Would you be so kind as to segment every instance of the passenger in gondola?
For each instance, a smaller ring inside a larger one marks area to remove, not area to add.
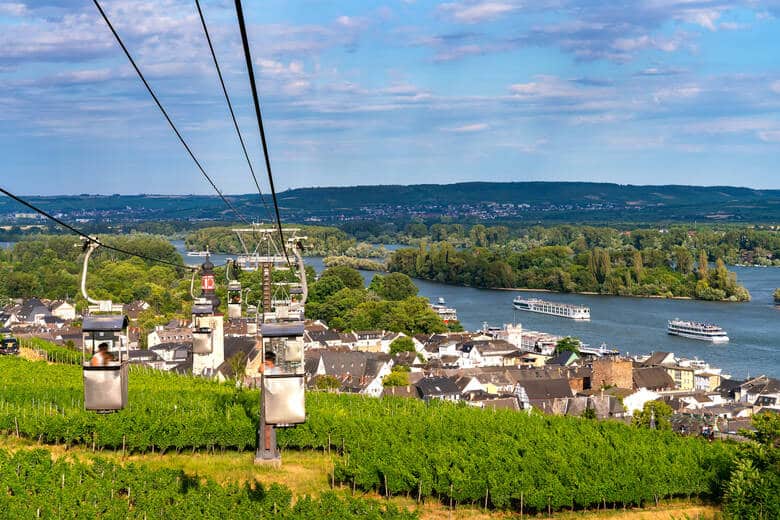
[[[261,372],[265,374],[277,374],[279,369],[275,366],[276,356],[274,352],[270,351],[265,352],[264,362],[261,368]]]
[[[98,345],[98,350],[92,357],[90,361],[90,366],[104,366],[115,360],[114,356],[108,351],[109,345],[105,342]]]

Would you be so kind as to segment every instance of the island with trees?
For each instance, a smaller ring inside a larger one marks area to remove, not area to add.
[[[477,224],[470,231],[472,246],[466,249],[458,248],[448,241],[428,242],[422,241],[414,248],[401,249],[393,253],[388,264],[389,271],[404,273],[412,277],[452,284],[488,288],[510,288],[633,296],[691,298],[715,301],[748,301],[751,295],[737,281],[735,272],[730,272],[722,258],[711,258],[705,249],[696,250],[686,245],[667,246],[653,234],[635,233],[631,240],[619,239],[610,228],[571,227],[567,226],[533,231],[521,238],[509,239],[507,229],[491,229]]]

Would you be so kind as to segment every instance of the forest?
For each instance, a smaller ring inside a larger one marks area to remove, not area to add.
[[[359,242],[344,232],[334,227],[289,225],[300,230],[297,235],[306,237],[304,243],[304,254],[308,256],[346,256],[358,258],[375,258],[382,259],[387,256],[387,251],[381,246],[376,247],[364,242]],[[185,239],[185,245],[189,251],[203,251],[207,249],[214,252],[234,254],[243,252],[243,248],[237,234],[233,231],[233,227],[216,226],[203,228],[190,232]]]
[[[307,397],[307,423],[279,431],[279,445],[286,450],[331,450],[338,454],[335,481],[360,490],[462,504],[485,504],[496,509],[530,512],[567,509],[607,508],[646,504],[673,497],[700,497],[719,501],[725,489],[734,500],[741,499],[739,484],[729,482],[736,455],[748,460],[748,447],[737,449],[731,444],[677,436],[673,433],[607,421],[477,409],[459,405],[395,398],[380,399],[311,391]],[[130,371],[130,407],[117,414],[99,415],[84,411],[81,400],[81,373],[77,366],[0,358],[0,370],[6,376],[0,382],[0,434],[16,435],[45,442],[135,452],[197,450],[205,453],[217,449],[251,450],[254,446],[257,411],[257,392],[210,381],[140,369]],[[735,474],[742,480],[777,479],[776,453],[755,463],[740,462],[744,471]],[[780,419],[770,416],[756,445],[777,443]]]
[[[775,226],[735,224],[675,224],[668,226],[640,227],[634,224],[611,223],[597,226],[568,224],[544,225],[509,221],[490,225],[450,219],[423,220],[417,219],[405,222],[360,220],[342,223],[339,227],[355,239],[372,243],[397,243],[415,246],[423,241],[427,243],[445,241],[460,249],[477,247],[490,248],[507,248],[513,251],[524,250],[539,246],[569,246],[579,250],[584,245],[609,249],[633,248],[642,250],[650,248],[671,251],[680,246],[687,248],[696,256],[703,250],[711,263],[721,257],[728,266],[740,264],[768,266],[780,266],[780,231]]]
[[[737,282],[736,275],[728,270],[720,257],[716,258],[714,267],[710,266],[711,259],[705,249],[699,249],[696,261],[692,249],[685,245],[666,246],[659,240],[646,240],[636,235],[631,243],[620,242],[607,228],[592,228],[566,229],[567,234],[561,234],[561,229],[537,229],[535,234],[519,239],[509,239],[507,230],[475,226],[469,233],[475,237],[470,241],[480,245],[466,249],[458,248],[448,241],[422,242],[415,248],[403,249],[393,252],[387,269],[414,277],[441,282],[479,287],[544,289],[559,292],[578,292],[633,296],[682,297],[721,301],[745,301],[751,299],[748,291]]]
[[[108,235],[101,238],[106,244],[132,252],[182,265],[182,269],[162,264],[150,262],[102,248],[94,254],[91,261],[87,287],[94,297],[125,303],[141,299],[147,301],[157,315],[182,312],[189,297],[189,270],[184,268],[181,257],[172,245],[164,237],[142,234],[127,235]],[[11,250],[0,250],[0,298],[28,298],[32,296],[53,299],[75,299],[81,308],[85,303],[79,296],[82,250],[80,240],[72,236],[54,235],[43,235],[19,241]]]

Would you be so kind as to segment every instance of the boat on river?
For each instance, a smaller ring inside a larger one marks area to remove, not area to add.
[[[590,311],[589,307],[578,305],[546,301],[536,298],[526,298],[519,296],[513,300],[513,305],[515,309],[519,310],[539,313],[583,321],[590,320]]]
[[[456,309],[447,306],[444,298],[439,297],[436,304],[430,303],[431,310],[434,310],[445,323],[453,322],[458,321],[457,313]]]
[[[689,321],[675,319],[669,320],[667,330],[670,335],[675,335],[692,339],[708,341],[715,343],[724,343],[730,341],[726,331],[719,326],[709,323]]]

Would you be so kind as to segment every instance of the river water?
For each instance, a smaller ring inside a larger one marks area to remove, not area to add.
[[[773,304],[773,290],[780,286],[780,268],[730,267],[737,274],[738,280],[751,292],[752,300],[746,303],[728,303],[681,300],[494,290],[455,286],[415,279],[421,295],[434,301],[440,297],[444,298],[449,306],[456,308],[460,321],[467,330],[477,330],[485,322],[492,326],[520,322],[524,329],[578,337],[594,347],[603,343],[624,353],[642,354],[654,351],[669,351],[683,357],[703,359],[737,378],[765,374],[780,378],[780,309]],[[579,322],[563,318],[513,310],[512,301],[516,295],[534,296],[553,301],[585,305],[591,308],[591,321]],[[666,333],[667,320],[676,318],[715,323],[728,331],[730,343],[717,345],[707,342],[671,336]],[[321,257],[309,257],[305,261],[319,272],[324,268]],[[184,256],[189,265],[200,264],[204,259]],[[213,255],[212,260],[215,264],[225,263],[226,255]],[[376,273],[361,270],[367,284]],[[182,241],[173,241],[180,251],[184,250]]]

